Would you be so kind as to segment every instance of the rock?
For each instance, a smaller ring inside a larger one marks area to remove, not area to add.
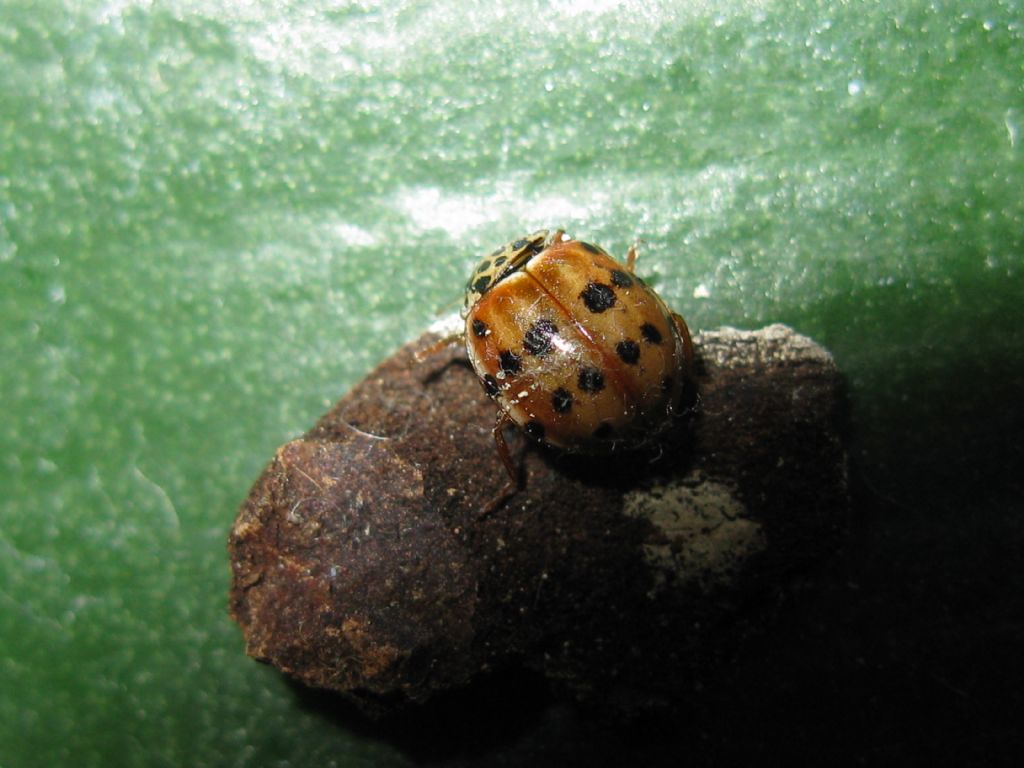
[[[460,687],[489,670],[517,663],[542,672],[562,696],[632,711],[671,703],[729,656],[738,643],[768,627],[796,572],[832,552],[843,530],[848,506],[845,451],[839,431],[844,386],[827,351],[783,325],[750,332],[726,328],[697,335],[696,401],[693,412],[651,450],[599,458],[574,456],[541,448],[516,435],[510,443],[523,462],[524,486],[486,517],[479,513],[507,481],[490,435],[495,411],[457,346],[417,362],[413,356],[438,338],[430,333],[395,353],[329,411],[308,434],[281,447],[240,510],[229,540],[232,565],[231,614],[243,629],[249,654],[310,685],[342,692],[369,713],[380,713]]]

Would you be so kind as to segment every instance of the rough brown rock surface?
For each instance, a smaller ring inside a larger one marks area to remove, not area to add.
[[[483,671],[516,662],[541,671],[563,695],[637,709],[672,701],[746,637],[765,628],[794,571],[832,551],[847,513],[846,456],[838,428],[842,379],[827,351],[783,325],[751,332],[726,328],[697,335],[697,407],[652,451],[598,458],[569,456],[511,440],[523,460],[524,487],[486,518],[478,513],[506,481],[490,435],[495,413],[457,347],[417,363],[412,355],[436,339],[429,334],[396,352],[328,412],[308,434],[281,447],[244,502],[229,538],[233,572],[230,611],[245,633],[248,653],[313,686],[339,690],[370,712],[379,712],[464,685]]]

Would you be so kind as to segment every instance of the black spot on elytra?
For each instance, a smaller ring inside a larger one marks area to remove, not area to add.
[[[632,277],[627,273],[621,270],[613,270],[611,273],[611,280],[614,285],[621,288],[627,288],[632,287],[634,281]]]
[[[590,282],[581,293],[580,297],[589,310],[594,313],[601,313],[612,307],[616,301],[616,297],[613,289],[606,284],[594,282]]]
[[[571,409],[573,401],[572,394],[564,388],[557,388],[552,395],[552,408],[558,413],[563,414],[567,412]]]
[[[549,319],[540,319],[531,325],[524,336],[523,347],[527,353],[540,357],[546,356],[550,352],[552,345],[552,338],[558,333],[558,327]]]
[[[526,246],[529,241],[525,239],[519,239],[512,243],[511,249],[517,251],[522,249]]]
[[[507,349],[499,353],[499,364],[502,371],[509,375],[514,375],[520,372],[522,368],[522,362],[520,356]]]
[[[475,336],[481,338],[487,335],[489,331],[487,324],[481,320],[475,318],[472,322],[472,329]]]
[[[474,292],[479,293],[483,293],[487,288],[490,282],[490,278],[487,276],[480,277],[474,282],[472,287]]]
[[[605,385],[603,373],[598,368],[592,367],[586,367],[580,370],[578,377],[578,385],[581,390],[585,392],[594,393],[601,391]]]
[[[606,439],[610,437],[614,431],[612,426],[607,423],[603,423],[592,433],[594,438],[599,439]]]
[[[581,247],[593,254],[598,255],[602,254],[601,250],[595,246],[589,243],[580,241],[579,244]]]
[[[499,386],[497,380],[490,374],[486,374],[483,378],[483,382],[486,394],[491,398],[497,397],[499,390]]]
[[[543,440],[545,433],[545,427],[538,421],[534,420],[528,422],[523,429],[528,436],[536,440]]]
[[[656,326],[650,323],[646,323],[641,326],[641,334],[646,341],[652,344],[659,344],[662,340],[662,335]]]
[[[507,261],[507,257],[502,256],[495,259],[493,263],[493,267],[499,267],[503,265]]]
[[[620,342],[616,345],[616,353],[621,360],[626,363],[632,365],[638,362],[640,354],[640,347],[636,342],[627,339]]]

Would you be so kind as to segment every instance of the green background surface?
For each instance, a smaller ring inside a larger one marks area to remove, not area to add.
[[[1024,15],[1018,2],[948,2],[502,3],[42,2],[0,0],[0,725],[0,766],[355,765],[571,761],[599,741],[566,711],[539,715],[462,752],[456,722],[413,722],[450,745],[433,751],[331,710],[244,656],[240,632],[226,616],[227,532],[240,501],[277,445],[301,433],[372,366],[454,304],[477,255],[530,229],[557,225],[621,254],[637,236],[645,240],[639,269],[695,329],[786,322],[830,347],[849,381],[857,502],[852,537],[806,600],[704,717],[661,736],[633,736],[696,764],[721,754],[895,757],[1007,756],[1024,747],[1009,712],[1022,706],[1022,443],[1024,439]],[[728,700],[742,722],[720,725]]]

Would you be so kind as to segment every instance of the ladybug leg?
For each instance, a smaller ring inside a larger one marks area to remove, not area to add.
[[[674,312],[670,315],[683,344],[683,349],[687,375],[689,376],[692,368],[694,353],[692,338],[687,325],[683,318],[678,314]]]
[[[465,335],[463,331],[459,332],[445,336],[424,349],[417,351],[414,355],[415,362],[419,363],[448,347],[457,344],[465,344]]]
[[[645,242],[645,241],[638,239],[632,244],[627,253],[627,269],[630,274],[635,274],[635,265],[638,254],[637,248],[639,244]]]
[[[519,486],[518,473],[502,430],[514,423],[507,413],[500,411],[497,416],[495,424],[492,431],[497,451],[508,475],[508,481],[498,494],[485,505],[481,511],[480,518],[485,517],[495,510],[506,498],[518,490]]]
[[[508,426],[512,425],[513,421],[509,415],[504,411],[500,411],[497,416],[495,424],[492,430],[497,450],[511,482],[517,485],[517,472],[507,443],[504,436],[503,430]]]

